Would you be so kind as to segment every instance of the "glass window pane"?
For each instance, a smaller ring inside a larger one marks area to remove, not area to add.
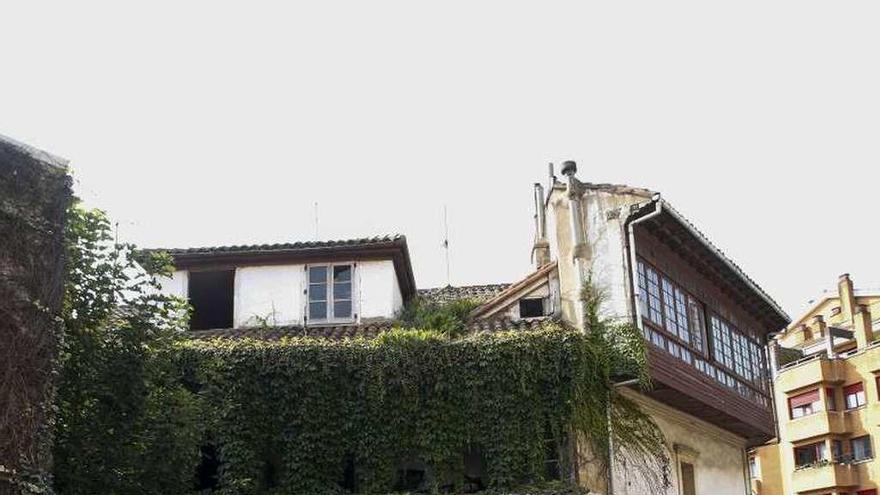
[[[309,268],[309,283],[326,283],[327,279],[327,266],[314,266]]]
[[[309,301],[326,301],[327,297],[326,296],[326,284],[310,284],[309,289]]]
[[[309,304],[309,319],[327,319],[327,302],[313,302]]]
[[[352,309],[351,301],[338,301],[334,303],[334,318],[350,318],[352,313]]]
[[[345,282],[351,280],[352,270],[350,265],[346,265],[342,266],[333,266],[334,278],[334,282]]]
[[[345,283],[334,283],[333,294],[335,301],[342,300],[351,300],[351,285],[350,281]]]

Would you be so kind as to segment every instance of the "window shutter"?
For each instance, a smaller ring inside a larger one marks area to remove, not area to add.
[[[863,392],[863,384],[860,382],[845,387],[844,390],[844,395],[852,395],[861,392]]]
[[[789,399],[790,405],[792,407],[798,407],[818,402],[819,398],[819,390],[817,389],[812,391],[793,397]]]

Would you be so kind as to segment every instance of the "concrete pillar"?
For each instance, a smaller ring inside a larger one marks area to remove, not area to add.
[[[768,343],[767,349],[768,349],[769,362],[770,366],[772,381],[776,382],[775,381],[778,371],[778,348],[779,344],[775,339],[771,339]]]
[[[853,282],[850,278],[849,274],[844,274],[839,277],[838,290],[841,307],[841,312],[846,320],[853,321],[856,303],[855,299]]]
[[[874,339],[873,338],[872,319],[871,314],[867,306],[863,305],[856,305],[853,317],[853,329],[857,344],[857,348],[861,349],[872,343]]]

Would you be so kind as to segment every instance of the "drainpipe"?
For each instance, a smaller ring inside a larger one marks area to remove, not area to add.
[[[535,268],[539,268],[550,262],[550,253],[546,230],[546,212],[543,186],[538,183],[534,183],[535,205],[535,223],[536,238],[533,248],[533,256],[535,264]]]
[[[608,403],[606,407],[606,416],[608,436],[608,474],[609,472],[607,495],[614,495],[614,465],[613,458],[614,448],[613,435],[611,423],[612,413],[612,408],[611,395],[614,391],[609,391]],[[639,383],[639,379],[633,379],[615,383],[612,386],[614,389]]]
[[[576,177],[577,167],[575,161],[564,161],[561,173],[567,177],[567,193],[569,201],[570,218],[573,248],[573,257],[576,273],[576,301],[580,302],[584,286],[583,278],[585,271],[584,259],[587,253],[587,249],[582,215],[580,194],[576,186]],[[586,331],[582,304],[575,304],[575,313],[579,326]]]
[[[640,308],[637,297],[637,279],[638,275],[637,270],[637,261],[636,246],[634,234],[634,226],[639,223],[646,221],[655,217],[662,213],[662,201],[657,194],[653,200],[655,207],[654,211],[633,220],[627,220],[625,228],[627,232],[628,242],[629,265],[630,291],[631,296],[630,301],[633,307],[632,313],[634,317],[637,328],[642,329]]]

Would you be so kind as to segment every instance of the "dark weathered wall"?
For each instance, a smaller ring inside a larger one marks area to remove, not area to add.
[[[50,444],[51,401],[53,394],[53,381],[60,329],[56,321],[63,295],[64,255],[63,239],[65,212],[71,199],[70,184],[63,161],[0,136],[0,495],[30,493],[47,486],[51,467]]]

